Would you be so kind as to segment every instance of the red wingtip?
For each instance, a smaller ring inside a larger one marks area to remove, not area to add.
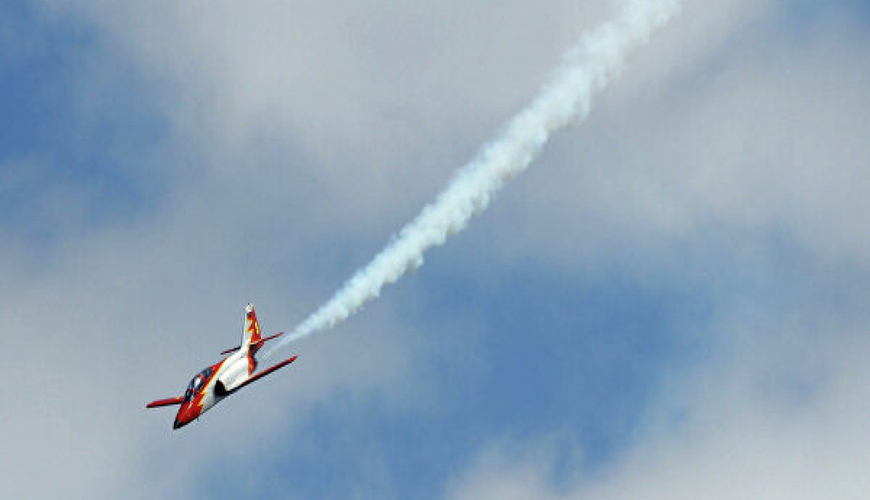
[[[183,397],[177,397],[158,400],[151,402],[146,405],[146,408],[154,408],[158,407],[175,405],[179,405],[183,403]]]

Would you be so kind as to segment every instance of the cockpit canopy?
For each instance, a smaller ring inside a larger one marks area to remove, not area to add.
[[[203,389],[206,383],[213,374],[213,367],[208,367],[193,377],[188,386],[185,392],[184,398],[184,402],[187,402],[193,399],[193,397]]]

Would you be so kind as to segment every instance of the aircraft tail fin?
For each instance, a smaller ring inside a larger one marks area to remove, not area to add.
[[[249,303],[246,305],[245,312],[245,319],[243,333],[241,343],[241,348],[244,349],[248,348],[252,344],[257,344],[262,340],[260,328],[253,305]]]
[[[266,337],[262,337],[260,326],[253,306],[250,303],[246,305],[244,327],[241,341],[238,346],[224,350],[219,354],[223,355],[238,351],[245,352],[249,359],[249,374],[256,368],[256,359],[253,357],[265,342],[284,335],[284,332]]]
[[[285,333],[279,333],[268,337],[262,338],[260,326],[253,306],[249,303],[246,307],[245,316],[245,324],[241,343],[239,349],[246,353],[248,360],[248,375],[254,372],[257,366],[256,353],[266,341],[282,336]],[[231,352],[235,349],[231,349],[224,352]]]

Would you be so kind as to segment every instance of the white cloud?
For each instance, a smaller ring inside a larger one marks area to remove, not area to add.
[[[610,500],[643,498],[770,499],[864,498],[870,482],[864,472],[870,464],[866,426],[870,374],[864,361],[870,354],[866,318],[856,317],[857,323],[827,322],[825,331],[813,330],[815,310],[811,304],[802,314],[788,307],[784,310],[733,307],[726,323],[717,323],[709,334],[717,336],[729,347],[727,356],[717,356],[709,366],[700,366],[664,387],[648,412],[641,440],[606,467],[572,469],[567,479],[555,480],[556,456],[551,438],[529,443],[496,443],[481,453],[470,469],[456,477],[445,497],[452,500],[509,498],[592,499]],[[733,320],[742,314],[747,320]]]
[[[840,17],[817,19],[812,38],[798,45],[782,38],[775,16],[756,22],[757,31],[743,28],[723,46],[712,46],[709,60],[678,71],[663,84],[653,74],[654,93],[636,96],[621,86],[592,115],[589,128],[563,135],[527,177],[507,191],[508,198],[475,236],[502,242],[492,250],[503,259],[531,258],[561,266],[573,261],[576,268],[587,270],[616,267],[654,276],[662,272],[684,274],[685,264],[706,267],[712,255],[723,250],[721,241],[729,238],[734,252],[764,246],[773,235],[787,238],[817,257],[866,266],[870,257],[870,243],[865,228],[870,210],[862,193],[870,189],[870,177],[861,162],[870,152],[863,137],[868,127],[865,54],[868,41],[858,26]],[[653,43],[650,57],[642,62],[655,61],[663,46]],[[664,37],[692,20],[682,17]],[[645,79],[628,77],[633,86]]]

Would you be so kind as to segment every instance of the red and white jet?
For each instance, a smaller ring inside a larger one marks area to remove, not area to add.
[[[240,346],[223,351],[221,354],[233,353],[215,365],[209,366],[193,377],[183,396],[154,401],[147,404],[146,408],[176,405],[181,405],[172,428],[177,429],[193,421],[221,400],[245,386],[295,361],[296,355],[256,374],[257,362],[255,355],[265,342],[283,335],[282,333],[262,338],[258,321],[253,306],[247,303],[245,314],[245,323]]]

